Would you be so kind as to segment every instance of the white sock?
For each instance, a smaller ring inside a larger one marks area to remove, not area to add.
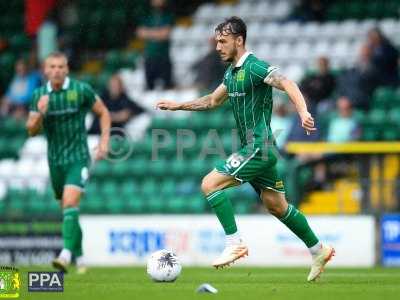
[[[71,257],[72,255],[70,250],[64,248],[64,250],[63,248],[58,257],[65,261],[69,264],[71,261]]]
[[[315,255],[318,254],[318,253],[322,247],[322,243],[320,242],[317,243],[317,244],[309,248],[309,252],[310,250],[311,255]]]
[[[85,261],[83,256],[80,256],[76,258],[76,264],[78,267],[81,266],[85,266]]]
[[[242,241],[239,231],[236,232],[236,233],[224,236],[226,237],[226,245],[228,246],[240,244]]]

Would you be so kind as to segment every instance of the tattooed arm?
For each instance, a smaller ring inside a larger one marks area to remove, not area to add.
[[[222,84],[215,89],[212,93],[192,101],[180,103],[174,102],[176,101],[161,100],[156,104],[156,108],[163,110],[169,110],[174,111],[179,110],[198,111],[202,111],[212,109],[221,105],[222,105],[227,98],[227,91],[226,86]]]
[[[308,111],[306,103],[303,96],[296,83],[288,79],[277,71],[273,71],[275,72],[269,74],[264,80],[264,82],[276,88],[286,92],[291,100],[295,106],[298,113],[301,119],[302,127],[306,130],[307,134],[317,129],[314,126],[314,120],[311,115]]]

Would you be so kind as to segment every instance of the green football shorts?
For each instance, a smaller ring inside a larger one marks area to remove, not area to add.
[[[232,176],[241,182],[249,182],[260,195],[261,190],[266,189],[275,190],[273,191],[284,193],[284,185],[276,166],[278,157],[278,151],[275,146],[263,147],[265,148],[257,147],[243,147],[238,152],[234,153],[225,160],[218,162],[215,169],[220,173]]]
[[[83,192],[84,190],[85,184],[89,176],[88,167],[88,163],[84,162],[76,162],[71,164],[63,165],[49,165],[50,175],[51,182],[56,199],[60,200],[62,199],[63,191],[65,186],[71,186],[75,187]]]

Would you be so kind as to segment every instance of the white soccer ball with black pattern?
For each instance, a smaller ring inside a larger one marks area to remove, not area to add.
[[[160,282],[172,282],[176,280],[180,274],[182,268],[180,263],[176,255],[171,251],[163,249],[155,252],[149,257],[147,264],[147,272],[150,277],[155,281]]]

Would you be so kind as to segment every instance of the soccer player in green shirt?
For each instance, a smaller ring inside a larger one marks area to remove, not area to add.
[[[241,149],[228,158],[217,163],[216,168],[203,178],[201,188],[206,198],[216,214],[226,234],[226,247],[220,256],[213,262],[213,266],[217,268],[227,266],[242,257],[248,254],[248,249],[241,238],[236,225],[232,205],[223,189],[249,182],[258,193],[266,208],[292,231],[308,247],[312,257],[311,271],[308,276],[308,281],[314,281],[321,273],[325,265],[334,254],[334,249],[321,243],[310,227],[304,215],[286,201],[283,183],[277,172],[276,165],[278,159],[270,124],[272,109],[272,87],[285,91],[293,102],[300,117],[302,126],[309,135],[316,130],[312,116],[308,111],[303,97],[296,83],[281,75],[278,68],[260,60],[245,49],[246,33],[246,25],[239,17],[231,17],[216,27],[215,36],[217,44],[216,49],[219,53],[223,61],[231,63],[225,73],[222,83],[210,94],[190,102],[178,103],[174,101],[162,100],[157,103],[157,108],[165,110],[184,110],[197,111],[213,109],[223,104],[225,100],[229,99],[235,119],[241,142]]]
[[[79,221],[79,203],[86,182],[88,178],[88,169],[90,162],[90,156],[87,141],[87,135],[85,127],[85,116],[91,110],[99,117],[101,126],[101,138],[95,154],[95,159],[101,159],[107,157],[110,127],[110,115],[102,100],[97,96],[89,85],[68,77],[68,62],[66,56],[61,53],[53,53],[45,59],[45,74],[49,81],[43,86],[35,90],[30,106],[30,110],[26,126],[30,137],[38,134],[42,127],[48,142],[47,152],[51,182],[56,199],[60,200],[63,211],[63,220],[62,233],[64,245],[60,255],[53,262],[54,267],[65,272],[71,261],[71,257],[75,255],[78,273],[84,273],[86,269],[84,263],[82,249],[82,233]]]

